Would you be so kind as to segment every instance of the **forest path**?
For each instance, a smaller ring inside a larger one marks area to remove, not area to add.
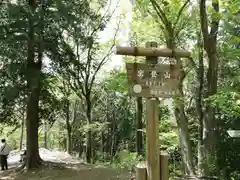
[[[15,151],[10,154],[8,159],[9,165],[9,170],[4,172],[0,172],[0,180],[96,180],[94,179],[101,180],[128,180],[130,177],[129,171],[125,169],[115,169],[101,166],[85,164],[80,160],[64,152],[53,150],[51,151],[46,149],[40,148],[40,155],[43,160],[47,162],[51,162],[47,166],[34,171],[21,173],[16,173],[15,168],[20,165],[19,161],[20,157],[20,152]]]

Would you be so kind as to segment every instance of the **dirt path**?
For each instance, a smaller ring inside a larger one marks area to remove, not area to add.
[[[12,152],[9,158],[10,170],[4,172],[0,172],[0,180],[96,180],[126,180],[130,179],[130,174],[128,170],[108,168],[106,167],[101,167],[90,165],[85,164],[80,160],[69,155],[64,152],[56,151],[50,151],[45,149],[41,149],[40,154],[43,160],[48,161],[55,162],[53,163],[48,163],[48,165],[44,167],[34,171],[21,173],[16,173],[15,169],[19,164],[19,160],[20,152]]]
[[[36,171],[21,173],[14,173],[14,171],[4,172],[2,175],[1,180],[44,180],[42,179],[51,180],[102,180],[126,180],[130,179],[128,171],[124,170],[120,170],[107,168],[101,168],[93,167],[91,168],[86,166],[81,168],[76,169],[72,168],[73,169],[65,168],[43,168]]]

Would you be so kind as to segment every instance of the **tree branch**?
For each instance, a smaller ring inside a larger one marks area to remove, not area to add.
[[[212,0],[212,6],[215,12],[212,13],[211,18],[212,19],[211,26],[210,34],[214,41],[216,41],[217,37],[218,30],[219,24],[219,19],[218,15],[215,15],[219,13],[219,1],[217,0]]]
[[[81,91],[84,96],[86,95],[86,93],[84,89],[81,81],[79,81],[81,80],[77,78],[76,79],[76,74],[70,70],[69,71],[69,72],[65,74],[68,74],[64,76],[68,79],[68,83],[70,87],[79,97],[79,98],[81,97],[79,93],[79,87]],[[74,79],[70,78],[72,77],[75,77]]]
[[[200,5],[200,18],[201,28],[203,35],[204,44],[204,48],[207,50],[209,48],[207,48],[209,44],[209,37],[208,26],[208,22],[206,8],[206,0],[200,0],[199,7]]]
[[[155,1],[157,0],[150,0],[151,3],[156,12],[163,23],[166,27],[167,27],[169,23],[168,24],[168,20],[164,12],[161,8],[160,5]]]
[[[87,49],[88,47],[87,55],[87,59],[85,73],[85,78],[83,78],[85,82],[84,84],[85,90],[85,95],[92,87],[92,83],[93,77],[90,81],[90,86],[87,84],[89,84],[89,80],[91,72],[92,62],[93,59],[91,53],[94,47],[94,41],[93,39],[95,35],[98,31],[102,29],[103,22],[104,22],[111,18],[116,10],[117,8],[117,6],[109,16],[108,12],[108,8],[109,9],[111,5],[111,1],[105,13],[101,18],[98,25],[94,28],[89,37],[90,38],[88,44]],[[97,67],[97,71],[99,70],[104,63],[105,62],[100,62],[100,67]],[[117,4],[121,1],[119,0],[118,0]],[[95,74],[95,72],[93,76],[97,75]],[[111,50],[113,48],[112,46]],[[104,59],[105,61],[105,58]]]
[[[89,82],[89,78],[91,73],[90,71],[92,66],[91,66],[93,58],[91,54],[91,50],[93,49],[93,39],[91,39],[90,45],[88,47],[87,57],[86,68],[86,73],[85,82],[85,86],[86,94],[89,90],[89,85],[88,87]]]
[[[177,32],[176,30],[176,26],[174,29],[175,33],[174,34],[174,39],[179,37],[180,32],[184,29],[183,28],[189,23],[186,21],[182,23],[181,26]]]
[[[76,49],[77,47],[77,65],[78,79],[82,78],[83,79],[84,79],[83,72],[82,74],[82,69],[79,67],[81,67],[80,60],[79,48],[79,44],[77,39],[76,45],[77,43],[76,47],[77,45]],[[79,75],[80,73],[80,77]]]
[[[176,27],[183,12],[183,11],[190,1],[191,0],[187,0],[180,9],[178,13],[177,18],[173,25],[173,29],[174,31]]]
[[[164,31],[166,29],[162,24],[161,25],[157,19],[156,17],[155,19],[155,15],[148,9],[147,11],[154,19],[159,25],[161,29],[162,29],[165,35],[165,31]]]
[[[195,70],[196,72],[198,68],[196,63],[194,61],[192,57],[190,57],[188,58],[190,65],[191,63],[191,65]]]
[[[114,43],[113,43],[108,52],[103,58],[99,64],[98,65],[92,77],[89,88],[91,89],[96,78],[96,75],[102,66],[106,63],[106,59],[112,54],[112,50],[114,47],[116,43],[115,42],[116,42],[116,38],[118,30],[116,32],[115,31],[114,39]],[[119,29],[119,26],[120,22],[118,25],[118,29]]]

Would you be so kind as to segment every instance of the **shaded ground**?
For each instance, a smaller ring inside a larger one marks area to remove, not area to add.
[[[129,174],[127,171],[117,170],[106,168],[83,168],[73,169],[63,168],[59,168],[53,167],[55,168],[43,168],[37,171],[28,172],[20,173],[14,173],[14,171],[11,171],[2,173],[2,177],[0,179],[3,180],[45,180],[43,179],[50,180],[96,180],[94,179],[101,180],[128,180],[129,178]]]
[[[4,172],[0,172],[0,180],[96,180],[94,179],[101,180],[126,180],[130,179],[130,175],[128,170],[99,167],[85,164],[76,158],[73,157],[64,152],[56,151],[51,151],[44,149],[40,149],[40,153],[43,160],[48,161],[55,162],[53,163],[48,163],[43,167],[39,169],[34,171],[17,173],[15,168],[20,165],[19,162],[20,152],[11,152],[9,159],[10,169]]]

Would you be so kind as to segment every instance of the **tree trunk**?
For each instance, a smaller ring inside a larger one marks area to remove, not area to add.
[[[78,151],[79,156],[78,154],[79,158],[84,159],[84,154],[86,151],[86,147],[84,145],[84,141],[80,140],[79,145],[79,153]],[[82,136],[79,137],[82,138]]]
[[[72,152],[72,133],[70,129],[68,129],[68,133],[67,142],[67,151],[70,155]]]
[[[201,39],[201,33],[199,33],[198,38],[198,60],[199,58],[197,73],[198,80],[199,86],[198,84],[196,95],[196,110],[198,118],[199,123],[198,126],[198,175],[201,176],[205,176],[206,172],[204,159],[205,159],[204,147],[203,140],[203,120],[204,116],[203,107],[203,96],[204,78],[204,66],[203,49],[203,45]]]
[[[101,132],[101,152],[103,156],[104,156],[102,160],[105,161],[105,147],[104,149],[105,139],[104,132]]]
[[[211,23],[212,24],[208,25],[209,20],[208,19],[206,4],[206,0],[200,0],[199,4],[200,10],[200,18],[202,34],[203,36],[204,48],[207,54],[208,58],[207,84],[207,92],[205,98],[208,98],[217,93],[218,68],[217,45],[217,37],[219,25],[219,18],[212,12],[211,19]],[[214,174],[214,172],[210,170],[210,165],[217,167],[216,142],[215,135],[216,131],[215,112],[215,108],[210,104],[212,103],[207,103],[205,109],[205,115],[203,123],[204,127],[203,136],[203,143],[206,154],[206,162],[205,162],[207,170],[206,175],[210,175]],[[213,10],[217,13],[219,12],[219,1],[217,0],[212,1],[212,6]],[[209,26],[212,27],[209,32]],[[216,168],[216,172],[219,170]]]
[[[178,104],[177,108],[176,106],[175,109],[175,115],[177,122],[179,130],[180,140],[180,144],[182,159],[185,173],[190,175],[194,175],[194,168],[192,156],[192,152],[190,139],[188,125],[188,120],[186,116],[184,111],[184,107],[182,104]]]
[[[66,121],[67,137],[67,151],[70,155],[72,152],[72,129],[70,121],[70,112],[69,114],[70,109],[70,105],[68,99],[67,100],[65,109],[66,113]]]
[[[92,163],[92,134],[91,129],[89,129],[86,135],[87,142],[86,153],[86,159],[87,163]],[[86,97],[86,104],[87,108],[86,111],[86,115],[88,123],[89,124],[93,123],[92,122],[92,113],[91,115],[92,111],[91,113],[92,108],[91,110],[92,106],[91,108],[92,105],[90,99],[90,97]]]
[[[44,124],[44,148],[47,149],[48,148],[47,143],[47,138],[48,134],[47,129],[47,124],[45,119]]]
[[[23,141],[24,131],[25,117],[23,117],[21,124],[21,133],[20,138],[20,142],[19,146],[20,144],[19,149],[22,150],[23,146]]]
[[[40,158],[39,154],[38,135],[38,125],[39,121],[38,112],[39,108],[38,106],[40,90],[40,84],[39,80],[40,72],[38,72],[35,68],[35,71],[33,67],[28,67],[32,69],[32,74],[31,79],[28,83],[29,89],[28,87],[29,93],[27,108],[26,126],[27,132],[27,155],[28,159],[26,164],[28,169],[34,168],[38,167]],[[34,80],[36,83],[35,85],[33,82]]]
[[[70,124],[68,122],[67,125],[67,151],[70,155],[72,152],[72,129]]]
[[[137,97],[136,104],[137,108],[136,109],[136,116],[137,124],[136,141],[136,147],[138,155],[143,155],[143,133],[142,131],[143,127],[142,116],[143,106],[142,101],[142,97]]]
[[[112,158],[113,157],[114,157],[115,152],[114,154],[115,150],[115,146],[116,142],[115,144],[117,137],[115,132],[113,135],[112,141],[111,144],[112,142],[111,147],[111,153],[110,153]]]
[[[178,126],[180,138],[181,155],[182,157],[184,167],[184,171],[186,174],[193,175],[195,174],[194,168],[193,159],[192,147],[190,139],[188,124],[188,119],[185,113],[184,97],[183,88],[183,81],[185,77],[185,73],[183,68],[182,65],[181,59],[176,59],[181,68],[180,81],[178,89],[180,93],[181,100],[177,100],[175,107],[175,111],[174,109],[176,119]],[[168,48],[173,49],[175,48],[175,45],[173,41],[173,31],[170,26],[168,29],[169,35],[169,39],[166,39],[166,43]]]
[[[42,52],[41,34],[40,36],[38,50],[38,57],[35,57],[34,26],[34,20],[33,16],[30,16],[28,20],[29,24],[28,31],[28,45],[27,68],[27,72],[26,76],[27,82],[28,97],[27,104],[26,123],[27,139],[27,161],[26,163],[27,169],[37,168],[39,166],[40,162],[39,150],[38,137],[39,115],[38,116],[39,110],[39,99],[41,87],[40,78],[41,80],[41,71],[43,51]],[[30,1],[27,1],[28,4],[33,14],[35,14],[35,11],[37,6],[37,2],[34,0]]]
[[[87,163],[92,163],[92,134],[90,129],[89,132],[88,130],[86,137],[87,135],[87,140],[86,155],[86,159]]]

